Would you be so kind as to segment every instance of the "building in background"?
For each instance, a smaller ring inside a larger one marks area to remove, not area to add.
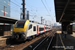
[[[57,26],[57,23],[54,23],[54,26]]]
[[[10,17],[10,0],[0,0],[0,15],[4,16],[4,15],[8,17]]]
[[[0,15],[3,16],[10,17],[10,0],[0,0]],[[8,25],[10,24],[5,23],[0,23],[0,25],[5,25],[3,24]]]
[[[10,17],[10,0],[0,0],[0,16]],[[0,36],[7,36],[12,35],[9,33],[11,33],[10,29],[11,31],[11,24],[4,23],[0,23]]]

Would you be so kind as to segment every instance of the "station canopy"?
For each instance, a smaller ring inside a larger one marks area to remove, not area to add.
[[[0,14],[0,23],[6,23],[13,24],[17,21],[19,20],[17,19],[15,19],[10,17],[2,16]]]
[[[54,0],[55,6],[56,19],[57,22],[74,22],[75,20],[75,0]]]

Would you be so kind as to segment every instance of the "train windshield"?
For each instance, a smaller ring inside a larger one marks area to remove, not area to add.
[[[24,28],[25,21],[20,21],[16,23],[15,28]]]

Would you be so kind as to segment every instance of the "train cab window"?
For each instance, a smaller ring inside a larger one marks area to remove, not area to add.
[[[33,29],[33,31],[36,31],[36,26],[34,26]]]
[[[30,25],[29,28],[30,30],[32,27],[32,25]]]
[[[24,28],[25,21],[18,21],[15,26],[15,28]]]

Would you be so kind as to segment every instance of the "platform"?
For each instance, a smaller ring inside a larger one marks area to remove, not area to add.
[[[68,34],[67,34],[65,39],[64,34],[61,34],[61,31],[57,31],[57,35],[56,46],[52,46],[56,48],[56,50],[75,50],[75,33],[73,32],[74,33],[70,35]]]
[[[2,46],[6,46],[6,39],[8,38],[0,38],[0,44],[1,48]]]
[[[7,40],[8,39],[12,36],[0,36],[0,47],[3,47],[7,45],[6,43],[8,42],[6,42]]]

